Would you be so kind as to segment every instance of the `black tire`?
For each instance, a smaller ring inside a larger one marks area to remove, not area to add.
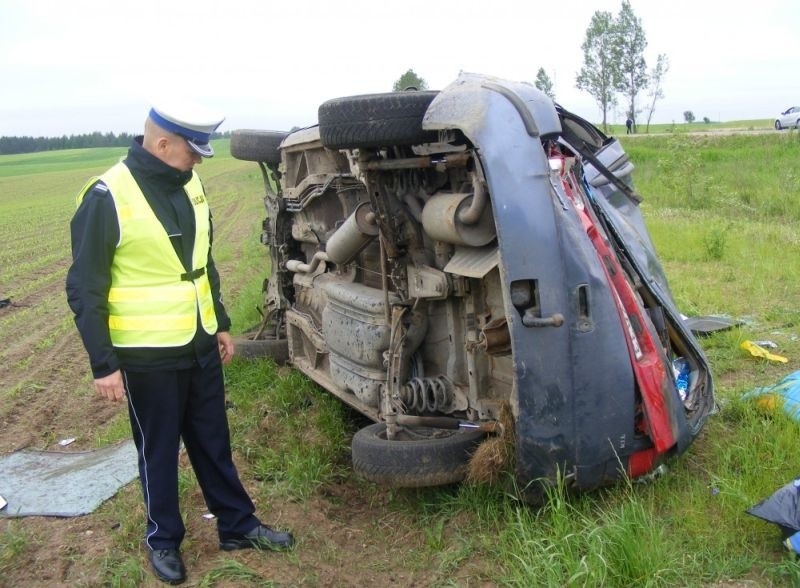
[[[376,423],[359,430],[354,436],[352,442],[352,455],[354,471],[365,479],[381,484],[397,487],[422,487],[442,485],[462,481],[466,476],[469,459],[483,436],[483,432],[437,429],[419,426],[411,429],[412,434],[403,432],[393,440],[387,440],[386,423]]]
[[[231,154],[234,158],[247,161],[264,162],[268,164],[278,164],[281,160],[279,147],[284,138],[290,133],[277,131],[243,130],[234,130],[231,135],[230,148]]]
[[[429,105],[438,92],[434,91],[408,91],[335,98],[324,103],[319,107],[318,116],[321,142],[326,147],[333,149],[356,148],[377,148],[398,145],[411,145],[437,141],[438,134],[434,131],[424,131],[421,126],[423,117]]]
[[[254,340],[244,336],[234,337],[234,351],[236,356],[246,359],[253,359],[272,358],[277,364],[285,364],[288,360],[289,355],[287,339],[262,339]]]
[[[779,120],[776,120],[775,123],[775,129],[779,131],[783,128],[782,127],[781,124]]]

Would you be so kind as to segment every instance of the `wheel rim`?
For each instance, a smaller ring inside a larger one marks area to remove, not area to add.
[[[427,440],[444,439],[459,433],[457,430],[450,430],[425,427],[400,427],[396,433],[393,441],[406,442],[410,442]],[[383,440],[388,440],[386,429],[384,429],[375,436]]]

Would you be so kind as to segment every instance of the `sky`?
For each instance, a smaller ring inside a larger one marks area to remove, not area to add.
[[[319,104],[334,97],[391,91],[393,83],[410,67],[435,90],[452,83],[462,71],[533,83],[541,66],[553,81],[557,101],[570,111],[598,123],[603,115],[589,94],[574,87],[582,62],[581,46],[594,11],[620,12],[621,0],[557,0],[550,2],[531,0],[405,0],[401,2],[374,0],[127,0],[0,0],[0,136],[55,136],[95,132],[140,133],[151,103],[181,95],[226,114],[220,131],[239,129],[283,130],[315,124]],[[800,103],[800,7],[797,0],[762,0],[754,4],[703,0],[629,0],[636,15],[641,19],[648,43],[644,56],[652,69],[659,54],[666,54],[671,66],[663,82],[664,98],[656,103],[653,123],[684,122],[683,111],[691,110],[697,119],[730,120],[774,118],[780,111]],[[616,111],[609,113],[609,122],[624,122],[624,99]]]

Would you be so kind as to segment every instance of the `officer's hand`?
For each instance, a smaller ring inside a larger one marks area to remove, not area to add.
[[[228,332],[218,332],[216,335],[221,359],[223,364],[226,364],[230,362],[234,354],[234,344],[232,338]]]
[[[120,369],[109,375],[101,378],[94,379],[95,388],[98,394],[109,400],[117,402],[123,400],[125,393]]]

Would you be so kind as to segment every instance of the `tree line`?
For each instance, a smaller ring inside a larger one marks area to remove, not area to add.
[[[649,70],[643,53],[648,44],[641,19],[636,16],[628,0],[622,0],[619,13],[615,15],[606,11],[596,11],[592,16],[581,47],[583,54],[583,64],[576,77],[576,88],[588,92],[597,103],[602,113],[602,127],[607,130],[607,113],[617,105],[620,97],[626,102],[626,114],[635,132],[640,114],[645,118],[648,130],[658,100],[663,99],[663,79],[669,69],[669,61],[666,54],[659,54],[653,69]],[[536,80],[536,86],[553,98],[552,85],[544,69],[540,67]],[[638,97],[647,90],[647,101],[642,106]]]
[[[616,15],[606,11],[594,11],[581,46],[583,53],[583,63],[575,79],[575,88],[589,93],[596,102],[602,114],[602,126],[604,131],[608,131],[608,115],[618,104],[620,99],[624,101],[625,115],[635,133],[640,117],[646,121],[648,131],[658,101],[664,98],[663,81],[670,67],[666,54],[658,54],[654,66],[649,69],[644,54],[648,42],[641,19],[635,14],[628,0],[622,0],[620,10]],[[393,90],[427,89],[426,81],[409,68],[394,84]],[[556,101],[554,83],[544,68],[540,67],[534,79],[534,86]],[[690,110],[683,113],[687,122],[694,121],[694,116]]]
[[[625,114],[635,132],[640,115],[645,118],[648,130],[658,100],[663,99],[663,80],[669,69],[669,61],[666,54],[658,54],[654,67],[649,70],[643,53],[648,44],[641,19],[636,16],[628,0],[623,0],[618,15],[605,11],[596,11],[592,16],[581,47],[583,54],[583,64],[576,77],[576,88],[588,92],[593,98],[602,112],[602,127],[607,130],[607,113],[617,105],[621,97],[625,102]],[[540,67],[535,80],[536,87],[555,99],[552,82],[544,69]],[[640,100],[640,95],[646,91],[647,100]]]
[[[130,145],[135,135],[123,132],[119,134],[111,132],[106,133],[94,132],[89,134],[65,135],[58,137],[6,136],[0,137],[0,155],[30,153],[57,150],[103,147],[126,147]],[[212,134],[212,139],[230,137],[230,131]]]
[[[0,137],[0,154],[17,154],[56,150],[96,147],[105,147],[126,146],[130,144],[133,136],[127,133],[116,135],[111,132],[107,133],[93,132],[95,133],[56,137],[8,136]]]

